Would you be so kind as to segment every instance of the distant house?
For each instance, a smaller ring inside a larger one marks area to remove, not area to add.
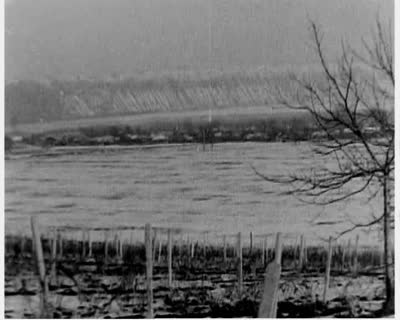
[[[134,143],[142,143],[148,139],[146,136],[135,134],[127,134],[126,137],[129,142]]]
[[[311,138],[315,140],[319,139],[323,139],[327,138],[327,133],[324,131],[317,131],[312,133]]]
[[[193,142],[194,140],[193,136],[192,136],[188,134],[184,134],[183,137],[185,142]]]
[[[249,133],[244,136],[244,140],[249,141],[261,141],[265,140],[265,138],[263,134],[261,133]]]
[[[161,133],[157,134],[151,134],[151,141],[157,143],[161,143],[168,142],[168,137],[164,134]]]
[[[11,136],[11,138],[12,142],[16,143],[21,142],[23,141],[23,137],[21,136]]]
[[[218,131],[214,133],[214,137],[217,138],[222,138],[223,137],[223,133],[220,131]]]
[[[363,133],[370,134],[375,134],[380,132],[380,128],[375,126],[368,126],[363,129]]]
[[[97,137],[92,139],[91,141],[97,144],[105,145],[109,145],[114,143],[115,142],[115,138],[114,137],[110,135],[106,135],[106,136]]]

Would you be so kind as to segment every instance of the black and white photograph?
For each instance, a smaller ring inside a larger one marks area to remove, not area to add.
[[[395,144],[395,0],[4,0],[4,156],[3,311],[0,316],[6,319],[263,318],[395,318]]]

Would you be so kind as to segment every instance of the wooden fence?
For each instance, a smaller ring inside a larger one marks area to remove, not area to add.
[[[203,233],[203,243],[191,241],[188,237],[184,242],[182,230],[174,228],[153,228],[149,223],[142,227],[102,228],[59,227],[50,228],[49,234],[51,260],[49,276],[52,282],[57,276],[57,262],[62,258],[66,239],[65,234],[73,231],[81,234],[80,242],[75,239],[76,247],[80,249],[81,258],[90,258],[93,254],[94,232],[103,232],[104,252],[104,259],[106,263],[110,258],[109,250],[113,248],[115,257],[121,260],[127,243],[132,243],[132,232],[129,239],[122,239],[121,231],[129,231],[139,230],[144,231],[145,258],[147,297],[147,318],[154,318],[153,301],[153,265],[161,263],[163,244],[162,234],[167,235],[166,248],[167,252],[166,256],[168,273],[167,278],[168,287],[174,288],[173,249],[177,250],[180,254],[184,247],[188,252],[189,259],[193,259],[200,250],[206,259],[208,249],[206,238],[207,233]],[[308,255],[305,235],[293,237],[279,233],[271,234],[257,235],[250,233],[246,253],[251,256],[255,250],[255,240],[260,239],[258,250],[261,246],[261,255],[258,257],[265,268],[264,283],[264,291],[259,310],[258,317],[273,318],[277,316],[278,289],[282,266],[282,256],[284,241],[288,239],[296,240],[290,247],[296,261],[295,269],[300,273],[307,264]],[[357,235],[353,248],[350,241],[345,245],[339,244],[331,237],[327,243],[325,264],[325,284],[323,296],[323,301],[327,302],[327,293],[329,286],[333,257],[342,270],[347,263],[352,273],[357,273],[359,269],[358,255],[359,249]],[[41,287],[41,297],[42,316],[46,316],[48,300],[48,290],[49,280],[46,274],[40,227],[36,218],[32,216],[31,220],[33,253],[35,253],[39,280]],[[232,237],[236,238],[236,244],[234,248],[234,258],[236,262],[237,289],[239,293],[243,293],[243,232],[238,232],[237,234],[221,235],[216,239],[221,239],[222,258],[225,263],[229,258],[228,239]],[[174,237],[178,245],[173,247]],[[275,246],[270,248],[268,244],[272,244]],[[114,232],[114,239],[110,231]]]

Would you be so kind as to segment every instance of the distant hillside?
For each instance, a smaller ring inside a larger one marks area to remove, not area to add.
[[[46,122],[81,118],[110,116],[164,111],[195,110],[204,110],[210,108],[238,107],[266,105],[275,103],[273,92],[276,85],[288,86],[288,81],[281,75],[267,76],[259,74],[246,75],[240,74],[238,75],[225,75],[213,77],[209,79],[195,79],[191,77],[166,77],[154,79],[134,79],[102,81],[79,80],[73,81],[56,81],[45,83],[30,81],[19,81],[8,84],[5,89],[5,117],[7,126],[25,123]]]

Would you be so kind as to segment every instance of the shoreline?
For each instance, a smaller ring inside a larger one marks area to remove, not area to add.
[[[180,147],[197,147],[197,151],[202,151],[202,143],[187,142],[185,143],[154,143],[132,144],[121,144],[99,145],[79,145],[57,146],[47,148],[31,145],[18,146],[15,150],[5,153],[5,160],[12,160],[22,158],[28,158],[31,156],[49,156],[75,153],[74,151],[82,153],[97,151],[118,151],[141,150]],[[226,141],[222,142],[217,142],[213,143],[213,147],[220,145],[251,144],[264,144],[287,143],[295,144],[310,143],[310,141],[302,141],[298,142],[290,141]],[[205,152],[213,152],[209,149],[211,144],[207,143]]]

